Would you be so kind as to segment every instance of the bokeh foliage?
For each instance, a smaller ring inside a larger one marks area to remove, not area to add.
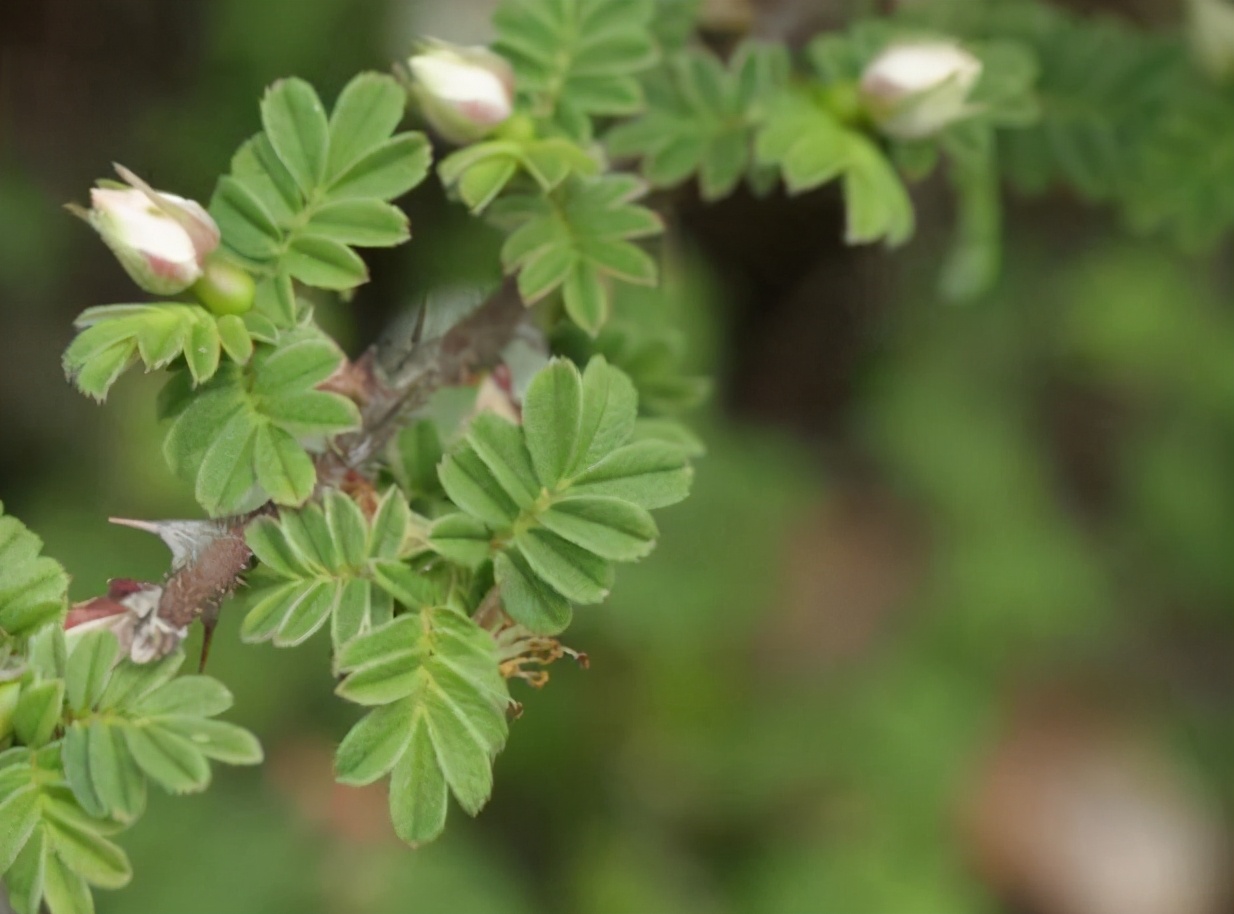
[[[417,910],[756,911],[817,910],[981,912],[998,908],[970,868],[952,816],[978,754],[996,729],[1009,681],[1057,669],[1094,669],[1118,683],[1156,640],[1189,649],[1188,631],[1229,660],[1234,491],[1227,479],[1234,451],[1229,382],[1234,348],[1228,289],[1210,281],[1203,260],[1178,261],[1172,243],[1091,242],[1084,228],[1054,240],[1076,211],[1053,199],[1014,231],[1006,276],[996,293],[963,311],[937,303],[927,253],[909,254],[895,281],[896,323],[868,347],[845,418],[822,450],[759,425],[735,424],[716,408],[701,421],[708,449],[692,500],[663,514],[658,562],[625,568],[612,605],[580,622],[575,641],[605,661],[586,674],[563,670],[532,703],[498,769],[499,790],[485,820],[455,826],[440,844],[409,855],[386,835],[362,793],[331,794],[319,747],[342,737],[351,723],[330,701],[322,657],[237,647],[238,613],[224,619],[215,673],[237,692],[236,718],[280,749],[269,775],[226,772],[208,799],[150,798],[150,814],[125,840],[138,877],[125,892],[100,895],[100,910]],[[854,453],[928,532],[928,569],[870,647],[845,663],[828,656],[827,612],[794,637],[786,556],[806,534],[808,517],[860,488],[848,473]],[[1135,223],[1163,225],[1185,242],[1209,239],[1212,227],[1173,216],[1169,193],[1219,193],[1210,176],[1177,190],[1124,178],[1129,142],[1061,118],[1007,137],[1012,184],[1037,193],[1063,173],[1085,196],[1116,203]],[[201,116],[245,107],[268,78],[293,71],[340,85],[347,66],[320,53],[348,4],[321,2],[273,63],[266,57],[292,5],[265,4],[254,19],[229,0],[208,7],[207,68],[187,108]],[[1136,680],[1165,705],[1149,721],[1227,808],[1234,797],[1234,733],[1221,709],[1232,685],[1219,675],[1182,699],[1169,670]],[[98,511],[64,502],[67,467],[10,496],[78,576],[78,596],[136,559],[116,534],[79,536]],[[153,516],[188,509],[158,463],[155,434],[137,418],[99,444],[117,505],[144,505]],[[1114,403],[1119,418],[1098,442],[1100,493],[1077,472],[1062,406],[1080,396]],[[716,365],[704,344],[723,324],[717,283],[684,283],[679,307],[687,311],[686,358]],[[1171,123],[1200,123],[1207,138],[1225,123],[1187,110],[1125,126],[1160,134],[1160,153],[1136,168],[1168,170]],[[1115,40],[1085,58],[1137,72],[1163,54],[1156,41]],[[989,30],[1019,36],[1031,27],[1042,54],[1075,37],[1053,20]],[[159,130],[147,154],[187,173],[183,137]],[[636,326],[645,303],[638,288],[613,303],[613,326]],[[340,56],[354,70],[385,53],[344,47]],[[198,170],[220,168],[244,121]],[[136,390],[121,393],[120,410],[142,408]],[[210,80],[237,59],[239,76]]]

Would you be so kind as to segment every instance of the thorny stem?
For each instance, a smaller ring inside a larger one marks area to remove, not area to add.
[[[419,324],[410,338],[390,339],[373,346],[355,364],[360,373],[361,429],[335,439],[330,450],[316,460],[319,487],[337,487],[354,474],[364,475],[374,459],[394,436],[410,414],[425,405],[436,389],[465,383],[474,372],[494,365],[518,332],[528,313],[509,281],[481,305],[435,340],[419,340]],[[252,557],[243,537],[246,526],[255,518],[270,511],[269,505],[234,520],[221,538],[209,549],[170,575],[165,584],[157,616],[178,628],[200,617],[209,625],[209,617],[235,588]],[[380,377],[375,365],[396,365],[389,377]]]

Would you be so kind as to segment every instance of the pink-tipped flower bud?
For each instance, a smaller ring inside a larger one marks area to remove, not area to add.
[[[958,45],[945,41],[915,41],[894,44],[885,49],[868,64],[861,77],[860,94],[863,105],[883,133],[897,139],[921,139],[935,134],[950,124],[969,116],[979,110],[967,102],[982,72],[982,61]]]
[[[127,169],[116,165],[117,171],[130,187],[100,186],[91,190],[91,209],[71,208],[97,231],[131,277],[143,289],[156,295],[171,295],[184,291],[202,276],[205,258],[218,247],[220,239],[218,226],[202,206],[196,202],[172,194],[156,191]]]
[[[406,62],[412,78],[411,91],[418,102],[423,115],[432,128],[448,141],[459,144],[474,142],[489,134],[509,118],[513,111],[514,95],[514,73],[507,60],[483,47],[461,47],[434,42]]]

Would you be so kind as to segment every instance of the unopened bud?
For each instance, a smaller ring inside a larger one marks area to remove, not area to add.
[[[882,132],[897,139],[919,139],[933,135],[950,124],[969,116],[977,110],[967,102],[981,74],[982,64],[978,58],[957,45],[946,41],[921,41],[894,44],[884,50],[867,65],[860,82],[860,92],[862,103]]]
[[[461,47],[435,42],[407,61],[412,79],[411,90],[426,120],[446,140],[460,144],[473,142],[486,136],[509,118],[513,110],[514,92],[514,73],[506,60],[483,47]]]
[[[241,267],[218,257],[209,257],[203,265],[203,274],[192,287],[193,294],[215,315],[238,315],[246,313],[252,308],[255,295],[255,284],[251,275]]]
[[[1188,35],[1193,56],[1201,68],[1213,79],[1219,82],[1234,82],[1234,3],[1229,0],[1189,0]]]
[[[184,291],[201,277],[206,256],[218,247],[220,239],[219,228],[198,202],[154,190],[134,174],[117,165],[117,171],[131,187],[98,186],[91,191],[91,210],[69,207],[93,227],[115,254],[130,277],[143,289],[156,295],[171,295]]]

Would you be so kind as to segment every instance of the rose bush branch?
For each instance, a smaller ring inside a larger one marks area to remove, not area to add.
[[[319,633],[330,639],[337,694],[364,711],[337,748],[336,777],[348,785],[389,778],[389,809],[397,834],[415,846],[441,834],[451,801],[474,816],[492,793],[494,762],[520,709],[509,681],[541,686],[558,658],[587,659],[559,641],[577,609],[605,602],[621,565],[647,558],[660,534],[653,512],[686,498],[701,445],[676,417],[702,399],[707,383],[683,370],[657,239],[670,221],[641,202],[647,191],[693,184],[704,201],[781,186],[793,195],[835,183],[844,197],[847,241],[907,245],[917,222],[910,185],[943,168],[957,197],[955,244],[941,276],[946,296],[972,300],[998,280],[1003,183],[1034,193],[1063,182],[1083,198],[1119,207],[1139,229],[1168,231],[1187,246],[1213,240],[1234,225],[1234,199],[1219,193],[1212,149],[1234,147],[1231,119],[1209,116],[1226,98],[1172,45],[1124,29],[1111,47],[1108,29],[1027,2],[1019,16],[975,6],[959,19],[930,2],[814,38],[802,52],[747,39],[722,60],[648,0],[502,0],[490,49],[426,43],[391,75],[360,73],[328,108],[309,83],[290,77],[269,87],[259,105],[260,129],[239,147],[206,208],[117,169],[124,183],[100,182],[82,215],[150,299],[87,308],[63,360],[69,378],[100,402],[131,367],[163,372],[164,457],[207,515],[197,520],[120,522],[161,536],[173,555],[164,581],[112,580],[106,594],[68,607],[67,576],[32,533],[0,511],[0,875],[20,914],[91,912],[93,887],[118,888],[130,878],[127,857],[109,837],[141,816],[150,783],[175,793],[205,789],[213,761],[249,765],[262,759],[254,736],[216,717],[232,703],[225,686],[206,675],[177,675],[188,624],[199,617],[209,631],[220,606],[235,592],[242,640],[293,648]],[[321,296],[346,295],[369,278],[362,249],[408,243],[409,220],[395,202],[431,175],[462,205],[503,233],[499,289],[431,289],[385,338],[352,362],[313,317]],[[1215,79],[1227,74],[1220,10],[1196,0],[1203,65]],[[409,105],[432,135],[401,128]]]

